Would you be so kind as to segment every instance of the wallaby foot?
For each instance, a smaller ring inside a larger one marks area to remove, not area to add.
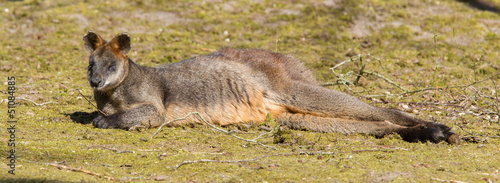
[[[460,144],[460,140],[459,136],[454,133],[451,128],[445,125],[437,123],[429,122],[410,127],[401,129],[397,132],[405,141],[412,142],[425,142],[429,141],[434,143],[438,143],[442,141],[446,141],[451,144]]]
[[[107,129],[110,128],[118,128],[118,127],[120,123],[116,119],[112,119],[112,117],[104,116],[105,115],[100,115],[94,119],[92,123],[94,127],[99,128]]]

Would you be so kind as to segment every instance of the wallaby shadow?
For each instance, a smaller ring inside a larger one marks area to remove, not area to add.
[[[70,117],[71,120],[77,123],[84,124],[91,124],[93,119],[97,117],[98,117],[99,113],[98,111],[95,111],[91,113],[77,111],[71,114],[65,113],[65,115]]]
[[[489,11],[495,13],[500,14],[500,11],[499,7],[495,4],[489,1],[485,0],[458,0],[458,2],[460,2],[468,4],[470,7],[485,11]]]

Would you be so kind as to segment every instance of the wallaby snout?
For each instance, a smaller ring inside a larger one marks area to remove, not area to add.
[[[100,87],[101,82],[102,84],[102,79],[99,77],[94,77],[90,79],[90,83],[91,87],[95,89],[99,87]]]

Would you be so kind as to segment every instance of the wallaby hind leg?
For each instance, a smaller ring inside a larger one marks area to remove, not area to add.
[[[286,105],[291,111],[301,113],[308,113],[328,117],[351,119],[366,121],[383,121],[387,120],[393,123],[404,126],[414,126],[425,122],[400,111],[375,107],[367,104],[357,98],[335,90],[333,90],[318,86],[296,82],[287,89],[288,92],[283,96],[285,99]]]
[[[445,134],[438,128],[422,124],[410,127],[394,124],[388,121],[363,121],[343,119],[339,118],[321,117],[305,114],[288,114],[277,117],[280,123],[293,129],[306,129],[311,131],[324,132],[355,133],[369,134],[378,137],[382,137],[385,135],[395,133],[399,134],[403,140],[410,142],[415,142],[422,141],[420,142],[430,141],[436,143],[446,139]],[[452,144],[457,144],[460,142],[457,135],[447,139],[447,141]]]
[[[437,141],[441,140],[456,141],[452,139],[448,140],[451,136],[456,136],[452,130],[445,125],[425,121],[398,110],[375,107],[367,104],[360,100],[354,97],[341,92],[314,85],[298,82],[292,82],[285,91],[287,91],[283,96],[285,105],[291,113],[309,114],[338,120],[344,120],[347,122],[353,121],[351,125],[342,122],[338,125],[346,125],[354,132],[365,133],[359,128],[354,127],[362,124],[366,126],[375,125],[373,128],[386,122],[403,127],[400,131],[395,130],[388,133],[397,132],[400,134],[409,133],[408,130],[413,131],[410,133],[425,133],[420,136],[413,134],[403,138],[409,140],[414,137],[419,137],[420,142],[430,140],[433,133]],[[437,131],[444,135],[444,139],[440,138],[437,132],[431,131]],[[333,120],[321,120],[320,124]],[[370,134],[378,135],[373,130]],[[418,130],[415,128],[422,128],[427,130]],[[321,130],[310,129],[310,130],[317,131],[323,131]],[[388,127],[382,125],[384,130]],[[382,135],[387,133],[383,132]]]

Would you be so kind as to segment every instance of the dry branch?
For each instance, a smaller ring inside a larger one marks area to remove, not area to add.
[[[214,160],[204,159],[192,161],[183,161],[179,164],[173,167],[167,167],[176,170],[182,166],[189,164],[201,163],[205,163],[209,162],[214,163],[236,163],[245,162],[256,161],[264,158],[278,156],[282,156],[309,155],[335,155],[336,153],[337,152],[332,152],[312,151],[300,151],[302,152],[289,153],[275,154],[269,155],[265,155],[255,158],[251,159],[233,160]],[[340,152],[343,153],[354,153],[367,152],[382,151],[386,152],[388,150],[386,149],[395,150],[401,150],[408,151],[408,149],[407,149],[396,147],[380,146],[378,145],[373,147],[381,148],[383,149],[363,150],[356,150],[345,152]]]
[[[185,117],[175,119],[162,124],[158,129],[151,137],[152,140],[159,132],[163,127],[164,126],[170,123],[181,120],[184,120],[191,115],[196,115],[206,124],[214,129],[218,131],[234,137],[241,140],[258,144],[269,148],[276,149],[275,147],[266,145],[256,140],[260,138],[265,134],[268,134],[273,132],[277,127],[273,129],[273,131],[262,134],[257,137],[253,139],[246,139],[233,134],[233,133],[217,127],[204,119],[199,112],[191,112],[184,116]]]
[[[429,106],[427,105],[440,106],[448,106],[460,108],[464,108],[466,107],[454,104],[439,103],[433,102],[401,102],[385,101],[381,102],[379,101],[375,101],[375,103],[388,103],[403,104],[407,104],[420,105],[424,105]]]
[[[94,176],[96,176],[100,178],[104,178],[110,180],[115,180],[115,178],[108,176],[103,175],[98,173],[93,172],[80,168],[75,168],[68,166],[58,164],[54,163],[47,164],[50,166],[56,167],[60,169],[64,169],[76,172],[80,172]]]
[[[83,98],[89,102],[89,104],[90,104],[95,108],[102,114],[106,116],[108,115],[101,110],[95,105],[85,96],[82,94],[80,89],[74,89],[79,92],[79,93]]]
[[[151,137],[150,139],[153,139],[165,125],[169,124],[173,122],[187,119],[187,117],[188,117],[193,114],[194,114],[194,112],[190,112],[192,113],[189,113],[185,116],[181,118],[177,118],[173,120],[163,123]]]
[[[136,153],[133,151],[128,150],[122,151],[115,149],[109,148],[105,146],[98,146],[104,148],[105,149],[113,151],[117,153]]]
[[[495,91],[495,101],[496,99],[495,106],[497,111],[497,115],[500,114],[500,109],[499,105],[500,101],[498,95],[498,91],[497,86],[495,80],[491,78],[491,80],[495,89],[496,93]],[[497,123],[500,123],[500,115],[497,119]]]
[[[269,155],[265,155],[255,158],[251,159],[233,160],[212,160],[204,159],[192,161],[184,161],[174,167],[169,167],[167,168],[172,168],[175,170],[176,170],[182,166],[185,165],[189,164],[202,163],[212,162],[213,163],[236,163],[245,162],[256,161],[264,158],[278,156],[285,156],[304,155],[332,155],[336,153],[332,152],[299,152],[297,153],[275,154]]]
[[[411,91],[407,91],[402,93],[396,94],[375,95],[371,95],[361,96],[365,98],[374,97],[378,97],[397,96],[403,96],[407,94],[411,94],[425,91],[432,90],[444,90],[454,88],[467,88],[474,85],[481,83],[488,80],[492,79],[497,76],[500,75],[500,72],[481,80],[470,83],[466,85],[460,85],[441,87],[432,87],[415,90]]]
[[[333,72],[333,74],[339,79],[334,83],[328,83],[323,85],[323,86],[334,85],[339,84],[339,83],[344,85],[351,91],[353,90],[348,86],[351,85],[356,85],[363,74],[372,75],[382,79],[387,82],[397,87],[405,92],[409,91],[400,85],[393,81],[385,77],[378,73],[365,70],[365,66],[363,63],[363,56],[364,55],[360,54],[359,55],[352,57],[348,60],[343,61],[340,63],[329,69]],[[344,64],[350,62],[356,62],[354,61],[359,61],[361,66],[361,68],[358,72],[357,76],[354,82],[351,82],[343,77],[346,76],[350,76],[352,72],[349,72],[344,75],[340,74],[340,75],[335,72],[335,69]],[[374,59],[380,62],[380,59],[377,58],[369,54],[366,55],[366,56]]]
[[[402,96],[407,94],[411,94],[425,91],[432,90],[456,88],[464,88],[481,83],[485,81],[490,80],[494,83],[493,78],[497,77],[500,73],[493,74],[492,76],[470,83],[466,85],[462,85],[442,87],[432,87],[420,89],[409,91],[403,87],[399,84],[379,74],[374,72],[368,71],[365,69],[365,65],[363,63],[363,56],[368,57],[376,60],[381,62],[381,60],[369,54],[363,55],[364,54],[359,54],[347,60],[341,62],[330,69],[333,73],[338,79],[336,82],[323,84],[323,86],[328,86],[342,84],[346,86],[351,92],[352,90],[348,85],[353,85],[357,83],[363,74],[372,75],[378,77],[404,91],[405,92],[397,94],[375,95],[367,95],[362,97],[368,98],[366,97],[377,97],[398,96]],[[356,61],[360,62],[361,67],[354,82],[352,82],[344,77],[352,75],[353,71],[348,72],[345,74],[336,74],[335,69],[347,63],[352,62],[356,62]],[[498,102],[498,97],[496,97],[496,98]]]
[[[452,99],[455,103],[450,102],[446,103],[441,102],[437,99],[431,96],[427,97],[432,101],[428,102],[398,102],[401,103],[406,103],[418,105],[429,105],[439,110],[443,110],[442,108],[434,106],[442,106],[459,108],[460,114],[466,114],[475,116],[479,116],[491,122],[500,123],[500,101],[498,96],[498,92],[494,92],[491,97],[483,93],[480,89],[476,89],[480,83],[490,80],[492,81],[494,91],[498,91],[497,86],[495,81],[499,78],[500,72],[491,75],[481,79],[476,80],[464,85],[452,85],[440,87],[441,86],[430,87],[413,90],[408,90],[392,80],[387,78],[380,74],[367,70],[365,63],[365,58],[373,59],[381,63],[381,60],[368,54],[365,55],[359,54],[341,62],[330,69],[338,80],[331,83],[322,84],[323,86],[338,85],[345,85],[348,90],[354,93],[360,93],[353,90],[352,86],[357,85],[361,77],[370,75],[379,78],[392,85],[404,92],[392,94],[391,93],[360,96],[360,97],[365,98],[391,97],[396,96],[404,96],[421,92],[430,91],[435,91],[436,96],[440,91]],[[358,69],[342,74],[336,72],[337,68],[351,62],[354,63],[358,66]],[[471,105],[482,98],[492,101],[485,101],[483,106]],[[466,90],[472,91],[472,93],[466,94]],[[366,92],[364,88],[361,92]],[[458,94],[451,93],[450,90]],[[458,112],[456,109],[452,111]],[[384,103],[388,103],[385,100]],[[461,103],[456,103],[458,101]]]
[[[465,183],[467,182],[457,181],[459,180],[454,180],[448,179],[450,180],[445,180],[437,178],[431,178],[431,180],[442,182],[458,183]]]
[[[182,166],[184,165],[198,163],[210,162],[219,163],[235,163],[244,162],[255,161],[264,158],[269,157],[271,157],[267,155],[252,159],[234,160],[212,160],[204,159],[193,161],[183,161],[179,164],[174,167],[169,167],[167,168],[172,168],[175,170],[176,170]]]
[[[40,104],[35,102],[32,100],[21,97],[16,98],[18,99],[28,101],[32,103],[37,106],[42,106],[47,104],[56,103],[58,102],[50,102],[40,103]]]
[[[102,178],[105,178],[109,180],[116,180],[115,178],[97,173],[86,170],[85,170],[82,168],[74,168],[66,165],[62,165],[67,161],[58,162],[54,163],[49,163],[32,161],[20,158],[17,158],[20,160],[32,163],[34,163],[46,165],[56,167],[60,169],[64,169],[76,172],[80,172],[95,176]]]

